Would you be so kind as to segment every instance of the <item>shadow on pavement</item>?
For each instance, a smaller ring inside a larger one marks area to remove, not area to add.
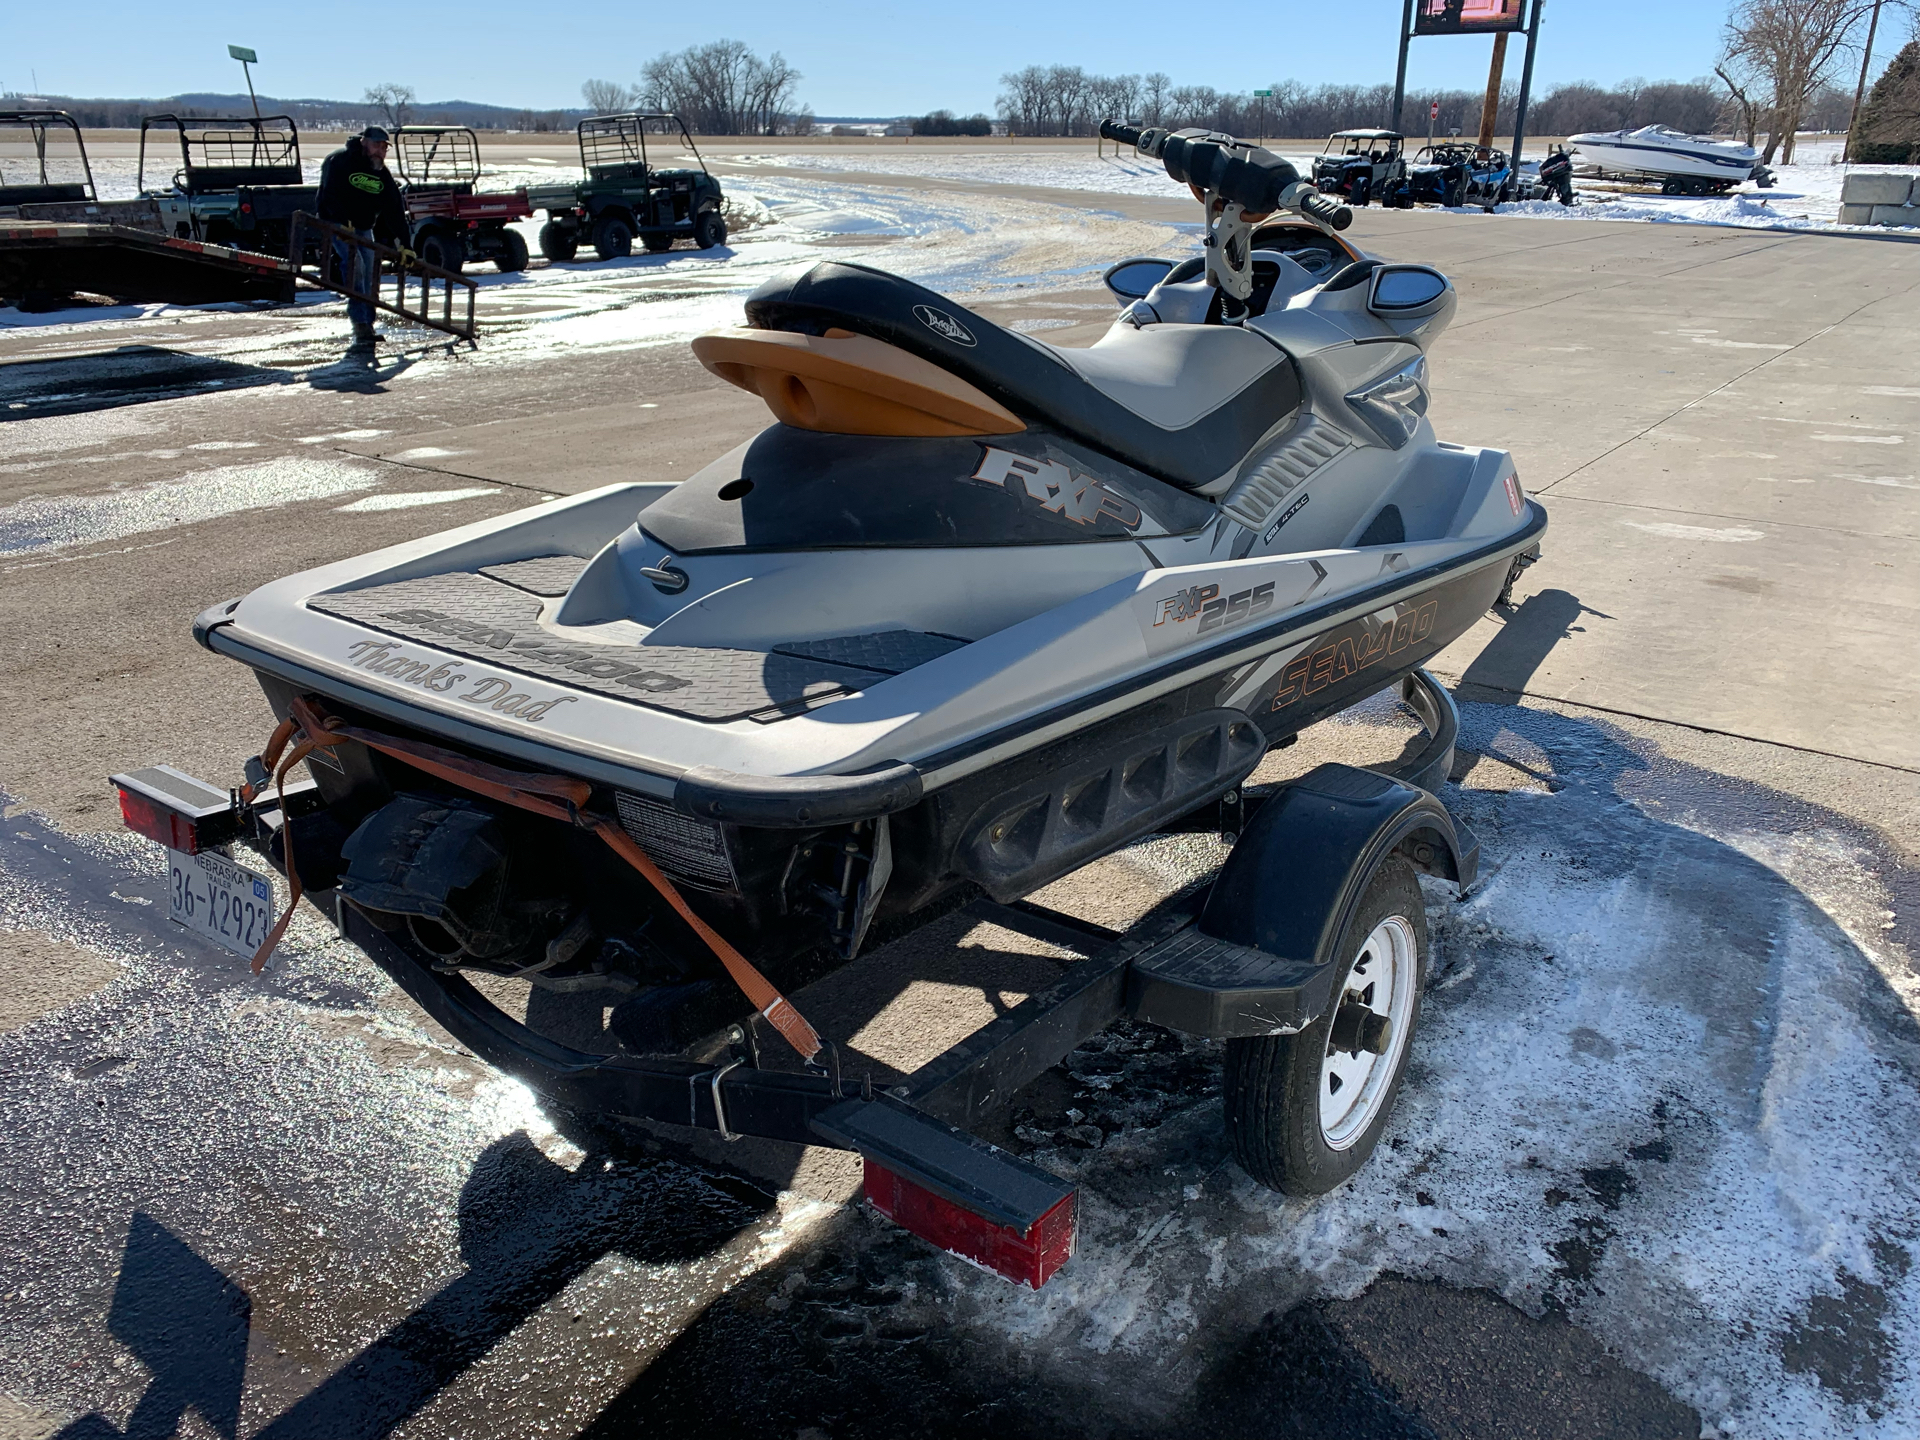
[[[1459,684],[1517,694],[1524,693],[1537,670],[1558,643],[1576,630],[1575,622],[1584,614],[1607,620],[1613,618],[1583,605],[1576,596],[1559,589],[1546,589],[1529,596],[1522,604],[1506,612],[1504,625],[1468,666]]]
[[[87,413],[191,395],[288,383],[293,379],[283,370],[144,345],[126,345],[109,352],[0,364],[0,420],[18,420]]]
[[[522,1131],[490,1145],[473,1166],[459,1202],[459,1244],[466,1269],[255,1434],[255,1440],[315,1440],[315,1436],[371,1440],[389,1434],[601,1258],[615,1254],[642,1264],[678,1264],[708,1256],[771,1206],[769,1197],[741,1183],[712,1179],[677,1185],[648,1184],[644,1171],[592,1150],[572,1172],[548,1159]],[[97,1412],[63,1429],[54,1440],[161,1440],[174,1435],[189,1409],[229,1440],[236,1436],[247,1358],[251,1305],[248,1295],[151,1218],[133,1217],[108,1329],[140,1359],[152,1376],[123,1433]]]

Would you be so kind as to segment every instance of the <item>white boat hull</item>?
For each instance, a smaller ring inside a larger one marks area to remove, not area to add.
[[[1725,153],[1706,146],[1684,148],[1656,141],[1643,141],[1631,136],[1575,136],[1568,142],[1575,152],[1606,175],[1646,175],[1658,178],[1677,177],[1720,182],[1732,186],[1748,180],[1758,160],[1752,153]]]

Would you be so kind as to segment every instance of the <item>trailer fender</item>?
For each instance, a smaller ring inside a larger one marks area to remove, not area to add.
[[[1477,870],[1478,844],[1432,793],[1369,770],[1329,762],[1283,788],[1258,808],[1212,887],[1196,928],[1208,936],[1320,969],[1329,965],[1374,870],[1389,856],[1398,852],[1419,870],[1452,880],[1464,894]]]

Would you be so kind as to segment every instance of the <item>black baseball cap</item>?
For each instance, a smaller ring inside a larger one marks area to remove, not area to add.
[[[359,137],[364,141],[378,143],[390,143],[391,137],[386,129],[378,125],[369,125],[361,132]]]

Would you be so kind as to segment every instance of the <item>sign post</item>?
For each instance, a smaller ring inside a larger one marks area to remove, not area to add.
[[[251,82],[250,65],[259,61],[256,52],[250,48],[229,44],[228,48],[230,57],[242,63],[256,121],[260,118],[257,99]]]
[[[1260,134],[1258,138],[1260,142],[1264,143],[1264,133],[1266,122],[1266,109],[1265,100],[1271,98],[1273,94],[1272,89],[1258,89],[1253,92],[1254,96],[1262,101],[1259,110],[1260,115],[1259,122]]]

